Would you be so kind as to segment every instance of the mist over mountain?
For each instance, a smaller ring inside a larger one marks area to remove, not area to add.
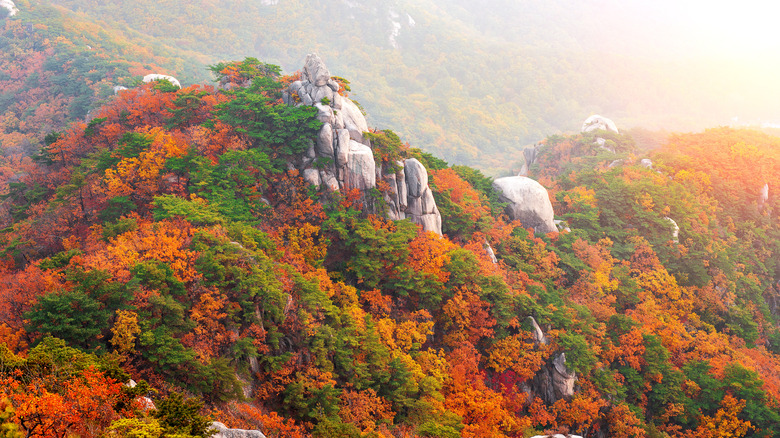
[[[720,32],[699,22],[702,13],[724,8],[716,5],[700,10],[673,2],[460,1],[456,0],[394,1],[325,1],[307,0],[192,2],[185,7],[175,2],[111,2],[59,0],[52,2],[109,26],[142,34],[145,39],[191,56],[190,62],[212,63],[251,55],[294,72],[308,53],[315,52],[355,84],[355,97],[371,116],[371,123],[381,128],[393,126],[405,141],[457,163],[474,164],[492,173],[510,172],[522,147],[554,133],[575,131],[588,114],[605,114],[623,127],[675,130],[693,130],[734,123],[771,121],[778,110],[774,77],[776,62],[730,40],[721,35],[744,33],[741,28],[726,27]],[[200,81],[209,78],[204,69],[189,80]],[[744,16],[733,12],[735,22]]]

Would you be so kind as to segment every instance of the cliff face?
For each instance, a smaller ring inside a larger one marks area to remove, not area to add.
[[[370,210],[376,210],[369,192],[377,186],[377,181],[384,180],[390,188],[383,198],[388,206],[388,218],[395,220],[407,218],[420,225],[426,230],[441,234],[441,217],[428,184],[427,170],[419,161],[413,158],[398,162],[393,166],[384,166],[374,155],[370,141],[362,134],[369,130],[365,117],[356,104],[339,93],[340,85],[332,79],[329,70],[317,54],[309,54],[306,59],[301,80],[292,83],[283,95],[284,102],[291,105],[309,105],[318,108],[318,118],[323,124],[315,143],[295,164],[307,182],[332,192],[359,189],[363,194],[363,204]]]

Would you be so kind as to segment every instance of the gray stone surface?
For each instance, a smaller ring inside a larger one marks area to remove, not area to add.
[[[331,77],[331,74],[320,57],[316,54],[308,54],[305,63],[303,72],[304,76],[308,82],[318,87],[327,85]]]
[[[577,380],[576,373],[568,370],[565,364],[565,353],[560,353],[553,361],[553,371],[552,375],[553,379],[553,388],[557,399],[570,399],[574,394],[574,386]]]
[[[255,430],[230,429],[224,424],[220,422],[213,422],[211,426],[214,431],[217,431],[210,438],[266,438],[262,432]]]
[[[369,147],[350,139],[349,147],[349,151],[346,169],[345,186],[350,189],[357,188],[363,191],[376,187],[376,174],[374,157],[372,151]]]
[[[428,178],[427,169],[415,158],[404,160],[404,167],[406,184],[409,198],[418,198],[422,196],[424,191],[428,188]]]
[[[306,182],[319,188],[321,182],[319,172],[317,169],[308,168],[303,171],[303,178]]]
[[[342,117],[344,122],[345,128],[349,130],[352,138],[358,141],[362,141],[363,139],[362,133],[368,131],[368,126],[365,117],[357,106],[350,99],[344,99],[342,103],[342,108],[339,113]]]
[[[552,435],[536,435],[530,438],[583,438],[582,436],[576,435],[571,435],[556,434]]]
[[[333,130],[330,124],[325,124],[321,129],[318,135],[316,144],[317,146],[317,153],[321,156],[325,157],[334,158],[334,145],[333,147],[334,135]]]
[[[412,158],[404,161],[404,167],[407,195],[407,204],[406,213],[408,218],[413,222],[420,224],[424,230],[436,232],[438,234],[442,235],[441,226],[442,220],[431,191],[428,185],[428,178],[427,169],[416,159]]]
[[[388,218],[395,220],[407,218],[420,225],[426,230],[441,234],[441,217],[428,184],[428,174],[423,165],[415,159],[396,163],[396,168],[384,169],[376,164],[369,141],[362,136],[369,128],[365,117],[357,105],[347,98],[337,94],[340,86],[330,76],[330,72],[317,55],[311,53],[306,59],[301,80],[293,82],[283,94],[283,100],[289,104],[315,106],[318,111],[317,118],[324,124],[317,136],[315,145],[305,156],[296,158],[290,165],[298,169],[307,182],[332,192],[355,188],[364,192],[364,207],[373,211],[374,207],[368,191],[376,187],[377,181],[381,179],[387,182],[390,189],[384,196],[388,206]],[[331,160],[318,160],[324,157]],[[313,166],[318,162],[324,165]]]
[[[349,149],[350,139],[349,132],[345,129],[338,129],[337,132],[336,155],[336,164],[339,166],[345,166],[347,163],[349,153]]]
[[[526,227],[532,227],[536,233],[547,233],[557,231],[554,221],[554,212],[546,189],[534,180],[523,176],[497,178],[493,184],[493,188],[499,195],[500,201],[508,203],[506,213],[513,220],[519,220]]]
[[[534,337],[534,341],[538,344],[545,345],[549,342],[548,341],[541,328],[533,316],[528,316],[527,319],[531,325]]]
[[[485,240],[484,245],[485,251],[488,257],[494,265],[498,263],[498,259],[496,257],[495,253],[487,240]]]

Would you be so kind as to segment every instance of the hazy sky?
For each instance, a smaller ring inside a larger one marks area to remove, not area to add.
[[[749,55],[780,49],[780,3],[766,0],[762,1],[750,0],[738,2],[734,1],[726,2],[700,1],[682,1],[676,6],[685,16],[684,23],[691,23],[688,35],[692,42],[707,50],[735,53],[744,53]],[[765,53],[769,57],[775,57],[776,53]]]

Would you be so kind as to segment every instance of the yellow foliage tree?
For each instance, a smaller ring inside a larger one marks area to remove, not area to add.
[[[138,317],[135,312],[123,310],[117,310],[115,323],[111,329],[112,335],[110,342],[114,347],[117,352],[124,354],[134,353],[135,341],[137,336],[141,331],[138,322]]]

